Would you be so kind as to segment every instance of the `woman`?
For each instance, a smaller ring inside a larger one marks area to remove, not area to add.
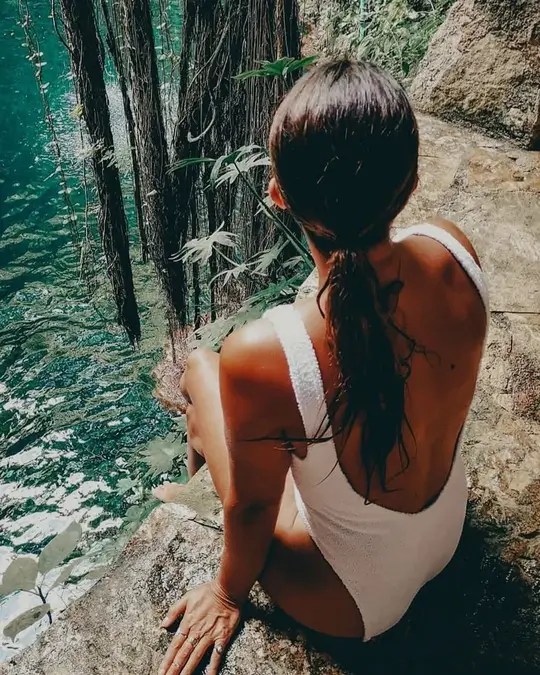
[[[219,356],[199,349],[190,358],[182,385],[188,399],[189,467],[192,474],[206,461],[225,512],[225,545],[217,579],[190,591],[169,611],[164,627],[183,617],[159,673],[190,675],[206,652],[212,651],[209,673],[217,673],[222,655],[237,626],[249,591],[257,578],[278,606],[303,625],[329,635],[369,640],[400,621],[419,589],[446,566],[457,547],[464,520],[468,488],[458,446],[475,387],[486,331],[487,292],[474,250],[464,234],[449,222],[411,228],[390,240],[390,228],[417,185],[418,133],[414,113],[401,86],[371,64],[340,60],[315,67],[297,83],[279,106],[269,135],[273,175],[268,192],[278,208],[289,210],[303,227],[320,278],[319,296],[294,306],[280,306],[228,337]]]

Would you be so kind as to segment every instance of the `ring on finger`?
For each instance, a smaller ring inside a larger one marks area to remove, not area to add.
[[[217,643],[214,646],[215,651],[220,655],[223,654],[223,647],[221,644]]]
[[[196,637],[190,637],[188,640],[189,643],[193,646],[194,646],[198,643],[199,639]]]

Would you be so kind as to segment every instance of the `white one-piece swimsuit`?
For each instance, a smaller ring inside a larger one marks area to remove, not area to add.
[[[364,497],[354,491],[340,467],[333,439],[310,445],[304,460],[293,454],[291,470],[294,483],[297,508],[314,542],[345,586],[356,603],[363,619],[366,641],[392,627],[402,618],[418,591],[447,565],[457,548],[465,518],[467,495],[466,476],[457,438],[455,458],[447,481],[437,499],[421,512],[410,514],[391,510],[372,503],[366,504]],[[314,349],[303,322],[293,305],[282,305],[269,310],[263,317],[272,323],[287,359],[291,381],[307,438],[315,438],[328,414],[319,364]],[[474,283],[488,312],[488,293],[482,272],[468,251],[446,231],[431,225],[419,225],[397,233],[396,241],[412,235],[427,236],[440,242],[455,258]]]

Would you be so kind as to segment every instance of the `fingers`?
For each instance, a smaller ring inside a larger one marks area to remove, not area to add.
[[[163,620],[161,624],[161,628],[167,628],[173,624],[178,617],[184,614],[186,607],[186,600],[184,596],[176,603],[170,607],[169,611]]]
[[[166,672],[166,675],[177,675],[182,672],[184,666],[197,645],[196,638],[191,634],[176,651],[170,664],[169,668]]]
[[[209,664],[206,670],[206,675],[217,675],[220,667],[226,645],[226,641],[222,640],[215,643]]]
[[[177,654],[177,653],[184,643],[186,639],[187,635],[179,630],[171,642],[159,667],[158,675],[163,675],[168,674],[170,669]]]
[[[207,675],[217,675],[220,667],[225,648],[229,640],[225,639],[216,640],[207,636],[198,641],[193,632],[184,633],[179,630],[172,641],[159,668],[158,675],[193,675],[199,665],[209,650],[212,649],[212,655],[206,671]]]
[[[209,650],[213,647],[213,641],[209,638],[205,638],[200,641],[190,653],[187,653],[187,657],[185,659],[181,658],[175,658],[173,664],[177,662],[181,665],[180,671],[172,670],[166,675],[177,675],[177,673],[181,673],[181,675],[192,675]]]

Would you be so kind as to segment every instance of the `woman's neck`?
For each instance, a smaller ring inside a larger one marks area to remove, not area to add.
[[[382,284],[395,280],[399,276],[400,260],[400,256],[396,244],[389,238],[371,248],[367,254],[369,260],[379,279]],[[327,279],[329,271],[328,256],[319,251],[307,237],[308,245],[316,267],[318,272],[319,282],[319,290],[323,287]]]

